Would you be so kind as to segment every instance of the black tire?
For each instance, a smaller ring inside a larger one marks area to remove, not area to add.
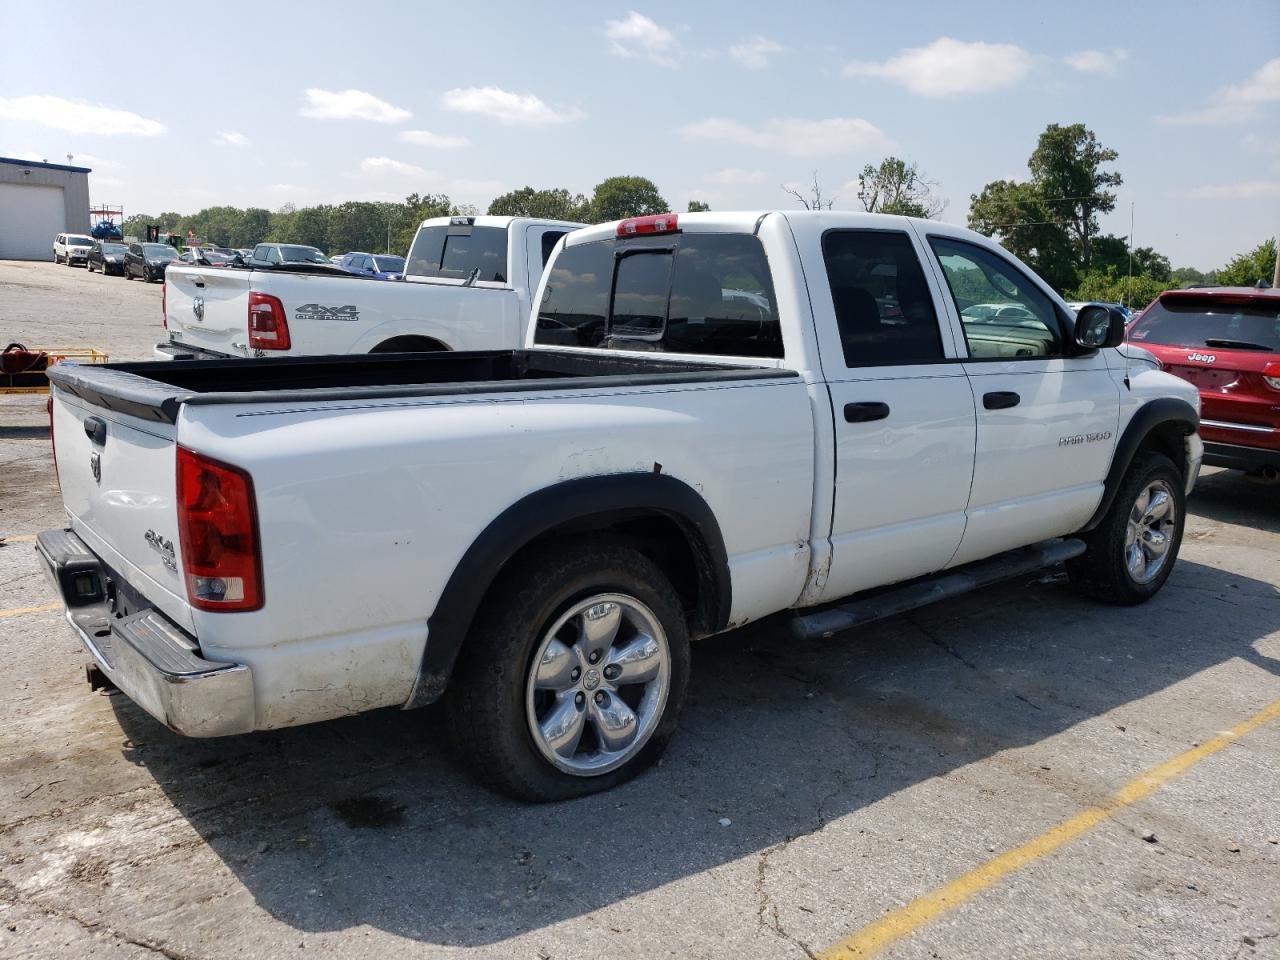
[[[1089,547],[1084,554],[1067,562],[1066,567],[1072,584],[1083,593],[1101,601],[1118,605],[1133,605],[1147,601],[1161,589],[1175,565],[1185,525],[1185,496],[1184,479],[1173,462],[1165,455],[1151,451],[1140,451],[1134,458],[1122,480],[1113,503],[1097,527],[1083,538]],[[1143,583],[1133,577],[1126,563],[1126,538],[1131,514],[1140,495],[1157,481],[1163,481],[1172,495],[1174,518],[1163,565],[1152,579]]]
[[[459,656],[445,699],[451,740],[478,780],[516,799],[541,802],[563,800],[607,790],[636,776],[659,758],[676,729],[689,676],[689,641],[679,597],[659,567],[638,551],[625,546],[588,539],[572,539],[531,550],[498,577],[482,605]],[[552,622],[577,601],[600,592],[624,593],[644,603],[656,616],[667,635],[671,677],[665,707],[650,738],[634,757],[619,768],[593,777],[559,771],[540,753],[526,716],[525,687],[539,641]]]
[[[126,265],[122,272],[123,277],[127,280],[132,280],[132,273],[130,268]]]
[[[152,271],[148,266],[144,266],[143,271],[142,278],[145,283],[152,283]]]

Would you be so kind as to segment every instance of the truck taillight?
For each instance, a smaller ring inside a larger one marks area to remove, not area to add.
[[[631,218],[620,221],[616,229],[616,235],[621,238],[644,235],[664,234],[678,232],[678,216],[674,213],[653,215]]]
[[[55,470],[55,479],[58,484],[60,490],[60,475],[58,469],[55,438],[54,431],[54,405],[52,393],[51,392],[46,403],[49,422],[49,428],[53,462]]]
[[[264,604],[257,520],[252,480],[245,470],[206,458],[183,447],[177,447],[177,490],[178,526],[188,597],[194,608],[213,611],[246,611],[259,609]]]
[[[254,349],[275,350],[286,350],[290,348],[290,335],[283,304],[280,299],[272,295],[256,292],[250,292],[248,310],[248,325],[249,347]]]
[[[1273,361],[1266,364],[1262,373],[1264,381],[1269,387],[1276,390],[1280,390],[1280,361]]]
[[[167,279],[162,281],[162,320],[163,326],[167,331]]]

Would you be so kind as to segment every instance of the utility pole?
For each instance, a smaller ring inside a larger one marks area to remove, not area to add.
[[[1128,279],[1126,287],[1126,299],[1125,306],[1130,308],[1131,302],[1131,292],[1133,269],[1133,238],[1134,204],[1131,200],[1129,243],[1129,260]]]
[[[1276,262],[1274,267],[1272,283],[1272,288],[1280,288],[1280,235],[1277,238],[1277,255]]]

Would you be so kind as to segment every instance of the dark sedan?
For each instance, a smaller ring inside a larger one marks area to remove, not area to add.
[[[178,258],[178,252],[170,245],[159,243],[135,243],[129,245],[124,261],[124,274],[127,280],[137,276],[148,282],[163,279],[168,264]]]
[[[125,275],[125,260],[128,249],[123,243],[108,241],[95,241],[87,257],[87,268],[90,273],[97,269],[105,275],[112,274]]]

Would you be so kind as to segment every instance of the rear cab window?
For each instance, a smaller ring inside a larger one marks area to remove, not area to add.
[[[554,261],[543,291],[535,331],[535,344],[594,347],[724,356],[783,357],[783,344],[770,271],[759,239],[751,235],[735,233],[685,233],[644,240],[605,239],[566,247]]]
[[[1129,330],[1128,339],[1137,344],[1149,343],[1161,345],[1250,350],[1280,353],[1280,297],[1235,297],[1192,294],[1164,297],[1153,302]]]
[[[468,280],[474,272],[477,282],[506,283],[508,274],[508,229],[504,227],[477,226],[461,218],[449,225],[433,224],[420,228],[411,246],[404,276],[437,279]]]

